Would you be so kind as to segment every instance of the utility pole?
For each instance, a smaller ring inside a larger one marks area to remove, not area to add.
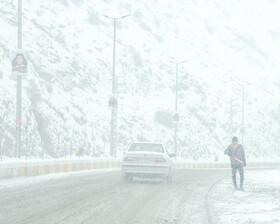
[[[0,153],[1,163],[2,161],[2,144],[3,140],[1,138],[0,141]]]
[[[17,75],[17,95],[16,118],[16,149],[17,157],[20,158],[21,154],[21,123],[22,125],[21,116],[21,110],[22,90],[22,77],[21,75]],[[22,48],[22,0],[18,0],[18,49],[21,50]]]
[[[74,131],[74,124],[72,125],[72,129],[71,142],[69,152],[69,158],[73,157],[71,156],[73,147]]]
[[[244,145],[245,128],[245,123],[244,125],[245,121],[245,86],[247,86],[251,84],[252,83],[249,83],[245,84],[240,84],[242,87],[242,125],[241,129],[242,141],[242,145]]]
[[[233,121],[232,116],[233,118],[233,99],[231,99],[230,106],[230,124],[231,134],[232,136],[232,131]]]
[[[231,99],[230,104],[230,136],[233,136],[233,106],[234,108],[233,104],[234,100],[237,100],[235,99]]]
[[[101,15],[103,16],[112,20],[113,20],[114,27],[113,30],[113,53],[112,72],[112,93],[113,97],[117,97],[118,92],[117,94],[115,75],[115,63],[116,41],[116,23],[118,19],[123,19],[130,16],[131,15],[127,15],[119,17],[110,17],[106,15]],[[116,157],[116,145],[115,140],[117,129],[117,105],[116,107],[111,109],[111,131],[110,135],[111,139],[110,144],[110,155],[114,157]]]
[[[184,63],[188,61],[189,60],[183,60],[185,61],[177,62],[170,62],[176,65],[176,79],[175,96],[175,112],[173,116],[173,120],[175,124],[174,135],[174,152],[177,159],[177,147],[178,149],[177,140],[177,133],[179,117],[178,112],[178,73],[179,65]]]
[[[241,131],[242,137],[242,145],[244,145],[244,136],[245,132],[244,121],[244,108],[245,94],[245,87],[243,84],[242,89],[242,127]]]
[[[30,140],[29,137],[29,132],[28,134],[29,130],[28,128],[29,124],[29,119],[27,115],[26,117],[26,140],[25,145],[26,143],[25,152],[25,160],[27,160],[27,152],[29,145]]]

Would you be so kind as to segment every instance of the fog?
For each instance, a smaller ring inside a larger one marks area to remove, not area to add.
[[[245,212],[248,223],[278,223],[280,218],[271,219],[274,210],[280,209],[274,199],[280,195],[276,188],[279,172],[276,168],[280,161],[280,98],[279,60],[280,56],[280,2],[273,0],[224,1],[220,0],[201,1],[165,0],[136,1],[96,0],[0,0],[0,180],[4,181],[0,188],[7,191],[3,196],[10,193],[16,197],[23,195],[26,204],[31,196],[26,192],[17,193],[9,188],[18,189],[23,186],[30,186],[35,191],[42,189],[53,193],[57,200],[47,205],[58,211],[61,204],[67,204],[81,199],[82,206],[73,207],[53,216],[61,219],[34,216],[14,219],[5,215],[6,223],[69,223],[119,223],[227,223],[226,214],[238,222],[244,218],[233,214]],[[231,173],[233,154],[226,155],[225,150],[233,144],[233,136],[238,137],[238,144],[244,151],[240,158],[245,170],[245,188],[246,198],[239,211],[227,209],[221,201],[237,204],[242,198],[241,192],[232,192]],[[174,175],[164,173],[164,180],[143,180],[136,175],[123,175],[125,162],[142,161],[149,156],[158,164],[164,160]],[[163,150],[140,154],[129,154],[129,147],[135,143],[156,143],[162,145]],[[253,203],[251,195],[260,200],[267,200],[266,210],[260,209],[257,214],[267,211],[266,216],[259,217],[250,210],[242,209]],[[8,198],[10,209],[25,206]],[[271,178],[266,181],[265,175],[256,180],[258,173],[256,169],[261,169]],[[68,219],[76,209],[82,210],[80,218]],[[93,213],[100,216],[88,216],[85,207],[96,207]],[[78,186],[81,196],[69,196],[70,191]],[[101,193],[93,203],[88,197],[92,193],[97,194],[101,188]],[[92,189],[85,184],[87,178],[98,184]],[[60,186],[46,184],[58,179],[62,181]],[[37,193],[39,204],[46,200],[44,195]],[[105,210],[119,211],[107,217]],[[264,190],[255,187],[265,181]],[[42,178],[24,177],[42,174]],[[222,193],[228,196],[218,203]],[[120,218],[126,209],[130,215]],[[126,200],[131,204],[120,209]],[[135,205],[127,195],[140,203]],[[151,153],[164,153],[160,157]],[[96,201],[103,201],[99,208]],[[198,201],[186,205],[189,200]],[[107,185],[106,178],[113,182]],[[69,190],[64,190],[69,183]],[[10,183],[6,177],[13,179]]]

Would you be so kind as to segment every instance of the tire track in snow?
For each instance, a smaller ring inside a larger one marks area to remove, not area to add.
[[[226,177],[229,175],[226,175],[224,176],[223,177],[219,179],[209,187],[205,195],[205,202],[206,206],[207,220],[208,224],[212,224],[213,222],[212,223],[212,218],[210,212],[210,207],[208,197],[212,189]]]
[[[207,223],[204,196],[211,184],[224,173],[220,171],[192,170],[176,170],[174,174],[174,181],[170,184],[163,184],[159,182],[154,182],[136,181],[132,184],[122,184],[120,172],[113,172],[102,174],[77,175],[66,178],[60,178],[52,180],[47,180],[26,186],[15,187],[8,189],[3,189],[0,193],[0,216],[5,217],[5,223],[38,223],[59,224],[64,223],[71,224],[86,223],[105,224],[109,223],[120,224],[132,223],[139,224],[154,224]]]

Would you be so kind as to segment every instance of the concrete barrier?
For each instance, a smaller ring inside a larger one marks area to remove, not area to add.
[[[116,168],[115,169],[121,168],[121,159],[110,159],[106,158],[102,159],[97,159],[66,159],[35,161],[28,161],[6,162],[0,163],[0,179],[7,178],[36,176],[49,174],[54,173],[60,173],[75,172],[87,170],[108,169]],[[230,169],[230,162],[196,162],[178,161],[174,161],[172,165],[172,169]],[[248,162],[247,168],[257,168],[276,167],[280,167],[280,161],[266,161],[264,162]]]
[[[54,173],[60,173],[75,172],[87,170],[108,169],[117,168],[121,168],[121,163],[119,159],[80,159],[74,160],[70,159],[68,160],[48,160],[40,161],[10,162],[0,163],[0,179],[7,178],[30,176],[36,176],[49,174]]]
[[[190,162],[178,161],[180,162],[175,161],[174,163],[173,161],[172,168],[175,169],[227,169],[231,168],[230,162]],[[255,162],[247,162],[247,164],[246,168],[261,168],[276,167],[280,167],[280,160],[279,161],[275,161]]]

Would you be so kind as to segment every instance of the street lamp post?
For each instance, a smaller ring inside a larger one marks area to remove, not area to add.
[[[230,136],[234,135],[233,134],[233,106],[234,108],[233,102],[237,99],[231,99],[230,104]]]
[[[232,116],[233,118],[233,99],[231,99],[230,106],[230,127],[231,133],[232,131],[233,121]],[[231,134],[232,136],[232,132]]]
[[[244,108],[245,94],[245,87],[243,84],[242,89],[242,132],[241,130],[242,138],[242,145],[244,145],[244,136],[245,132],[244,121]]]
[[[113,35],[113,53],[112,72],[112,94],[113,96],[117,94],[116,86],[115,73],[115,62],[116,40],[116,23],[118,19],[123,19],[130,16],[131,15],[126,15],[119,17],[110,17],[106,15],[101,15],[109,19],[112,19],[114,24]],[[110,151],[110,155],[112,156],[116,156],[115,138],[117,129],[117,107],[111,109],[111,132]]]
[[[17,91],[16,118],[16,149],[17,157],[20,158],[21,154],[21,109],[22,89],[22,77],[21,75],[17,75]],[[22,0],[18,0],[18,48],[19,50],[22,49]]]
[[[179,65],[184,63],[188,61],[189,60],[183,60],[185,61],[177,62],[170,62],[176,65],[176,79],[175,96],[175,114],[174,116],[178,117],[178,73]],[[177,140],[177,128],[178,130],[177,123],[179,121],[175,121],[174,139],[174,152],[176,156],[177,159],[177,147],[178,149]]]
[[[242,125],[241,129],[242,141],[242,145],[244,145],[245,127],[244,121],[246,119],[244,118],[245,116],[245,86],[247,86],[251,84],[252,83],[248,83],[246,84],[240,84],[242,87]]]

